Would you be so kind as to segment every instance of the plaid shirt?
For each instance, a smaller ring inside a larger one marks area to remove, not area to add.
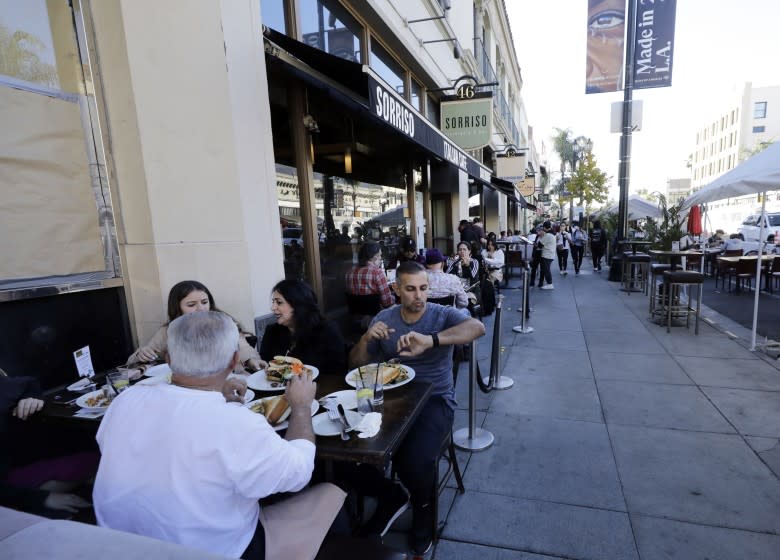
[[[382,269],[375,266],[369,265],[364,267],[355,266],[345,274],[346,288],[349,293],[355,295],[361,295],[380,294],[382,308],[389,307],[395,303],[395,299],[392,294],[389,287],[386,275]]]

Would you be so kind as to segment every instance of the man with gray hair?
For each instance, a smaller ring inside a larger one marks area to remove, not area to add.
[[[279,492],[296,492],[308,485],[313,469],[315,451],[310,409],[316,388],[309,375],[293,378],[284,394],[291,408],[286,439],[282,439],[266,421],[264,416],[227,401],[221,392],[227,378],[238,362],[238,331],[233,320],[222,312],[209,311],[186,314],[171,322],[168,331],[168,351],[172,375],[170,384],[137,385],[121,393],[110,405],[96,435],[102,456],[92,496],[99,525],[164,540],[235,558],[263,558],[273,550],[289,545],[274,527],[272,507],[283,507],[285,501],[261,510],[257,499]],[[304,540],[313,541],[314,555],[343,502],[344,492],[331,485],[319,485],[297,496],[297,511],[308,523]],[[304,556],[298,549],[288,558]]]

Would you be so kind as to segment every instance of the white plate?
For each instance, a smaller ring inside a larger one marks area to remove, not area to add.
[[[282,417],[284,420],[271,427],[276,431],[280,431],[286,429],[288,426],[288,422],[286,419],[289,415],[292,409],[288,408],[285,413]],[[319,403],[314,399],[311,404],[311,415],[314,416],[319,408]],[[251,406],[258,401],[247,401],[243,406],[251,410]],[[268,399],[277,398],[272,396],[273,397],[266,397],[262,399],[259,399],[259,401],[263,401]],[[248,394],[250,391],[247,391]]]
[[[171,372],[170,366],[166,363],[167,364],[159,364],[146,369],[144,372],[144,376],[149,377],[159,377],[170,376]]]
[[[384,385],[384,389],[387,390],[402,386],[412,381],[415,376],[415,371],[410,366],[403,364],[399,364],[407,371],[408,379],[395,383]],[[352,387],[356,387],[355,377],[359,374],[357,368],[350,371],[345,378],[346,383]],[[377,365],[375,364],[368,364],[361,367],[367,368],[374,367]]]
[[[250,388],[262,391],[283,391],[286,386],[282,383],[272,383],[268,381],[264,370],[260,370],[248,376],[247,383]],[[316,379],[319,374],[318,368],[310,365],[304,364],[305,367],[312,370],[312,379]]]
[[[320,403],[324,403],[329,397],[335,397],[344,408],[348,410],[353,410],[357,409],[357,403],[356,392],[353,390],[340,390],[342,391],[337,391],[325,396],[320,399]]]
[[[316,415],[312,418],[313,429],[315,434],[321,436],[336,436],[340,435],[342,426],[339,420],[333,421],[328,418],[328,412],[323,412]],[[362,417],[358,412],[351,410],[346,410],[345,415],[350,426],[354,427],[361,421]]]
[[[88,377],[84,377],[78,381],[73,383],[66,388],[68,391],[77,392],[85,389],[89,386],[94,384],[93,378]]]
[[[102,388],[98,390],[92,391],[81,396],[76,400],[76,404],[83,409],[86,409],[90,411],[104,411],[109,407],[110,402],[102,406],[89,406],[87,403],[87,399],[99,395],[103,394]]]

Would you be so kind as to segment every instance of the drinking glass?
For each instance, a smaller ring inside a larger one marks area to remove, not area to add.
[[[116,393],[120,393],[129,387],[129,379],[127,370],[118,370],[107,374],[107,378],[110,385],[118,392]]]
[[[374,376],[368,372],[362,374],[357,376],[356,383],[356,395],[358,408],[358,412],[363,415],[374,410],[372,402],[374,397]],[[361,368],[362,370],[369,369],[376,369],[374,368]]]
[[[383,393],[384,389],[383,376],[380,372],[380,364],[377,364],[376,368],[368,368],[374,370],[368,374],[372,377],[373,385],[373,393],[372,404],[375,409],[382,406],[384,401]]]

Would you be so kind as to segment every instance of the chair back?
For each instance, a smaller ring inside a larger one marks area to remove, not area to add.
[[[524,264],[522,251],[509,250],[505,252],[505,265],[508,267],[522,267]]]
[[[376,315],[381,309],[381,298],[380,294],[359,295],[345,293],[348,310],[351,315]]]
[[[756,269],[756,258],[740,258],[737,264],[736,269],[737,275],[748,275],[752,276],[755,275]]]
[[[741,249],[734,249],[732,250],[728,250],[724,251],[723,256],[743,256],[743,250]]]
[[[452,295],[438,298],[433,298],[429,297],[427,300],[428,303],[433,303],[445,306],[455,306],[456,295]]]
[[[780,256],[775,256],[772,261],[771,267],[770,270],[771,273],[780,273]]]

